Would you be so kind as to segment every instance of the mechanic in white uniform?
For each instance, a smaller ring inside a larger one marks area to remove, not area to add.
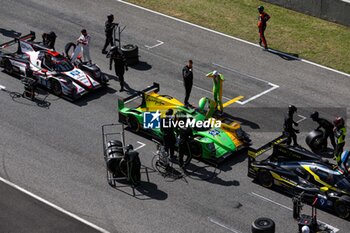
[[[84,29],[81,31],[81,35],[77,40],[78,46],[81,46],[84,60],[84,62],[92,63],[90,55],[89,46],[91,38],[87,33],[86,29]]]

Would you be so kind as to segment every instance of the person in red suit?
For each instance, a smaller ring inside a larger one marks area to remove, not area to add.
[[[266,50],[268,49],[267,43],[264,35],[265,29],[266,31],[267,22],[270,18],[270,17],[265,11],[264,13],[264,8],[263,6],[259,6],[258,9],[259,13],[258,22],[258,26],[260,38],[259,43],[261,47],[263,45]]]

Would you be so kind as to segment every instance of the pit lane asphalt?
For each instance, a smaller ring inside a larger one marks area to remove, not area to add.
[[[100,231],[91,228],[86,225],[51,207],[38,201],[27,195],[0,181],[0,190],[1,196],[0,203],[1,207],[0,218],[1,223],[0,226],[0,231],[9,233],[14,232],[18,233],[23,232],[50,232],[54,233],[67,232],[88,232],[95,233]]]
[[[127,93],[119,93],[119,84],[112,79],[109,87],[74,103],[49,95],[46,99],[50,104],[49,109],[23,99],[12,99],[7,92],[0,92],[1,119],[0,144],[2,160],[0,171],[1,176],[78,215],[112,232],[250,232],[250,224],[256,217],[265,216],[274,219],[277,225],[277,232],[295,232],[297,227],[289,210],[256,197],[252,191],[291,208],[290,198],[255,184],[247,177],[247,163],[245,157],[239,155],[221,167],[221,171],[215,178],[208,181],[200,181],[196,175],[172,183],[155,173],[150,174],[151,184],[145,184],[145,188],[137,199],[109,187],[105,177],[105,166],[102,155],[101,124],[117,122],[116,110],[118,97],[125,97]],[[347,94],[350,83],[349,78],[302,62],[286,60],[252,46],[114,1],[57,1],[22,0],[16,1],[0,0],[1,33],[0,43],[10,39],[11,30],[24,33],[34,30],[39,34],[53,30],[58,35],[56,48],[62,52],[66,42],[76,40],[82,27],[86,28],[92,37],[91,57],[106,73],[114,74],[108,70],[107,60],[99,53],[104,42],[103,25],[107,14],[114,13],[118,22],[127,26],[122,38],[124,42],[137,44],[140,48],[141,64],[126,73],[126,81],[132,89],[139,90],[155,81],[161,84],[161,92],[182,99],[181,69],[188,57],[194,60],[195,84],[191,98],[194,104],[211,89],[211,80],[204,78],[204,74],[216,68],[225,75],[224,95],[231,98],[241,94],[249,98],[267,89],[266,83],[251,79],[247,75],[258,77],[281,87],[243,106],[235,105],[227,111],[248,121],[244,127],[251,133],[256,147],[278,135],[274,130],[259,130],[259,128],[275,129],[277,125],[282,125],[281,116],[274,111],[263,111],[258,114],[240,114],[240,108],[286,107],[290,103],[303,107],[343,107],[348,105],[350,98]],[[142,162],[150,167],[155,147],[151,142],[129,133],[126,141],[136,145],[137,141],[146,142],[146,146],[140,149]],[[319,210],[319,219],[340,229],[344,233],[350,226],[349,222]],[[16,79],[0,72],[0,85],[4,85],[9,91],[22,92],[22,84]],[[203,176],[210,176],[214,170],[194,161],[193,169]],[[144,45],[156,45],[158,40],[163,41],[164,45],[148,50]],[[230,68],[236,72],[216,67],[213,63]],[[306,116],[311,110],[299,113]]]

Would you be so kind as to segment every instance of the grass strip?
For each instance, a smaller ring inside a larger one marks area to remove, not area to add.
[[[257,21],[257,6],[264,5],[266,11],[271,17],[265,34],[270,48],[292,54],[297,54],[301,57],[329,67],[350,73],[350,28],[345,26],[330,22],[283,8],[281,7],[256,0],[126,0],[129,2],[191,22],[218,31],[256,43],[258,42]]]

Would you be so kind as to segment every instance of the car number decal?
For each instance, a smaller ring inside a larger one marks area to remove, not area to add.
[[[74,70],[69,73],[73,76],[79,75],[80,74],[79,70]]]
[[[212,130],[208,131],[210,132],[207,132],[213,136],[219,135],[220,133],[221,132],[216,129]]]

